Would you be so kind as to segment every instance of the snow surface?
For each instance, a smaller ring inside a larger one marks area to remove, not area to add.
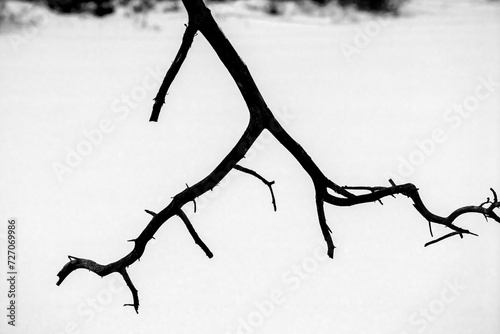
[[[500,332],[500,226],[477,215],[462,217],[457,223],[478,233],[480,237],[453,238],[425,249],[422,245],[431,239],[427,225],[406,198],[384,199],[384,205],[370,204],[349,208],[327,207],[326,212],[337,248],[334,260],[324,259],[326,250],[317,221],[311,182],[291,156],[265,133],[242,164],[275,181],[278,211],[273,213],[268,190],[257,179],[233,171],[215,191],[198,199],[198,213],[185,206],[198,232],[216,256],[208,261],[177,218],[167,222],[150,243],[143,258],[128,269],[140,295],[140,314],[121,305],[131,302],[131,295],[117,275],[102,279],[86,271],[73,272],[59,288],[56,275],[71,254],[108,264],[128,253],[133,245],[124,241],[136,237],[150,219],[143,209],[160,211],[178,191],[204,177],[232,147],[247,124],[247,111],[234,83],[202,36],[197,36],[186,61],[170,91],[158,124],[148,123],[153,98],[162,77],[177,51],[186,19],[184,12],[150,15],[146,29],[119,14],[101,20],[88,17],[59,17],[38,9],[27,16],[38,25],[0,26],[0,174],[1,264],[6,262],[5,234],[8,217],[19,219],[18,329],[8,326],[3,315],[1,333],[347,333],[413,334],[418,333],[492,334]],[[499,111],[500,7],[497,1],[415,1],[407,6],[400,17],[378,21],[366,15],[357,20],[298,15],[275,18],[238,6],[214,8],[221,26],[247,64],[270,107],[323,170],[338,184],[363,185],[387,185],[389,176],[397,182],[415,182],[430,209],[445,216],[457,207],[485,202],[490,186],[500,191]],[[2,278],[0,300],[6,306],[6,281]],[[455,105],[469,104],[463,116],[452,110]],[[71,151],[88,153],[79,160],[69,157]],[[401,167],[402,160],[413,160],[413,166]],[[448,232],[435,227],[435,237]]]

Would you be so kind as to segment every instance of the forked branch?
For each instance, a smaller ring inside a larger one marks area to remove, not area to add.
[[[279,123],[267,106],[246,66],[218,26],[202,0],[182,0],[188,12],[189,19],[180,48],[156,96],[150,121],[157,121],[168,91],[186,57],[194,37],[198,31],[204,35],[236,83],[248,108],[250,116],[249,124],[241,137],[230,152],[222,160],[204,179],[178,193],[164,209],[157,213],[146,210],[153,218],[138,237],[132,240],[135,248],[121,259],[103,266],[91,260],[69,256],[69,261],[59,272],[57,285],[61,284],[69,274],[78,269],[87,269],[102,277],[116,272],[122,275],[133,296],[133,306],[137,313],[139,305],[138,293],[125,269],[136,262],[143,255],[147,244],[163,224],[173,216],[180,217],[197,245],[211,258],[213,254],[198,235],[186,214],[182,211],[182,207],[213,188],[233,169],[255,176],[269,187],[274,209],[276,206],[272,186],[275,181],[269,182],[254,171],[237,164],[244,156],[263,130],[268,130],[292,155],[310,177],[315,188],[317,213],[320,227],[327,245],[327,254],[332,258],[335,248],[331,235],[332,231],[327,224],[324,207],[325,203],[337,206],[349,206],[378,201],[387,196],[403,195],[412,200],[415,208],[429,224],[439,224],[451,229],[450,233],[427,243],[426,246],[439,242],[453,236],[477,235],[454,224],[456,219],[465,213],[479,213],[500,223],[500,218],[495,211],[500,207],[496,192],[492,189],[493,198],[477,206],[466,206],[457,209],[445,217],[432,213],[424,204],[415,185],[409,183],[398,185],[389,179],[390,186],[340,186],[327,178],[307,153],[286,131]],[[361,191],[365,193],[354,194]]]

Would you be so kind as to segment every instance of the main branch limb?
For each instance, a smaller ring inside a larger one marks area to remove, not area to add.
[[[134,241],[134,247],[131,252],[115,262],[103,265],[91,260],[69,256],[69,262],[64,265],[57,275],[59,278],[56,284],[59,285],[74,271],[78,269],[86,269],[102,277],[106,276],[114,272],[120,273],[125,280],[133,296],[133,305],[135,310],[138,311],[139,303],[138,293],[125,271],[126,268],[136,262],[143,254],[147,244],[154,236],[160,227],[169,219],[175,215],[179,216],[185,224],[194,240],[205,252],[209,258],[212,257],[212,253],[199,237],[191,224],[181,209],[185,204],[190,202],[213,188],[233,169],[237,162],[243,158],[248,150],[262,132],[262,128],[258,127],[250,123],[240,139],[224,159],[218,164],[214,170],[203,179],[194,185],[185,189],[173,197],[169,205],[157,213],[150,210],[145,210],[153,217],[149,223],[138,237],[130,241]]]
[[[76,269],[87,269],[102,277],[116,272],[121,275],[132,293],[134,310],[138,311],[139,303],[138,293],[125,269],[136,262],[144,254],[146,246],[161,226],[173,216],[179,216],[188,229],[196,244],[200,246],[209,258],[213,255],[198,235],[187,217],[182,210],[183,206],[215,187],[231,170],[235,169],[256,176],[270,187],[274,205],[274,195],[271,187],[272,183],[267,181],[255,172],[237,165],[264,129],[268,129],[283,147],[289,151],[312,180],[316,193],[316,202],[319,224],[328,248],[327,253],[332,258],[335,247],[331,235],[331,230],[327,224],[324,208],[325,203],[337,206],[349,206],[378,201],[387,196],[403,195],[411,199],[415,208],[429,223],[442,224],[453,231],[426,244],[430,245],[455,235],[475,234],[454,224],[456,219],[465,213],[479,213],[500,223],[500,218],[494,210],[500,207],[496,193],[492,188],[493,198],[477,206],[466,206],[457,209],[445,217],[434,214],[422,202],[417,187],[412,184],[397,185],[390,180],[391,186],[386,187],[352,186],[341,187],[326,176],[299,143],[295,141],[279,123],[267,106],[248,69],[216,23],[209,10],[202,0],[182,0],[190,18],[178,52],[168,71],[155,99],[150,121],[157,121],[168,91],[186,57],[197,31],[201,32],[210,44],[234,80],[248,108],[250,118],[248,126],[234,147],[207,176],[194,185],[179,192],[165,208],[157,213],[146,210],[153,218],[137,238],[130,240],[135,243],[132,251],[117,261],[104,265],[91,260],[69,256],[69,260],[58,273],[58,286]],[[353,192],[365,191],[368,193],[354,194]]]

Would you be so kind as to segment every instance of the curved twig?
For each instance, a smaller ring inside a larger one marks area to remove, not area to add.
[[[274,192],[272,187],[275,183],[275,181],[269,181],[256,172],[248,168],[244,167],[240,165],[236,165],[235,164],[234,169],[239,171],[253,176],[257,178],[262,181],[265,185],[267,185],[270,191],[272,202],[273,207],[274,211],[277,211],[277,209],[275,197]]]

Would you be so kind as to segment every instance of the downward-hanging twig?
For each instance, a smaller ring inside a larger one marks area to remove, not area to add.
[[[346,186],[342,187],[327,178],[307,153],[286,131],[279,123],[267,106],[246,66],[218,26],[202,0],[182,0],[190,18],[179,50],[156,96],[150,120],[157,121],[169,88],[186,57],[197,30],[203,34],[231,75],[248,107],[250,118],[248,126],[233,148],[205,178],[175,195],[169,205],[157,213],[146,210],[153,218],[137,238],[130,240],[134,242],[134,249],[122,258],[105,266],[90,260],[69,256],[69,260],[59,272],[57,285],[61,284],[69,274],[78,269],[87,269],[103,277],[115,272],[122,275],[133,296],[133,307],[138,313],[139,302],[138,293],[127,273],[126,268],[136,262],[143,254],[148,243],[163,224],[173,216],[179,216],[188,229],[196,244],[200,246],[208,257],[212,257],[212,253],[197,234],[189,220],[182,210],[182,206],[214,188],[233,168],[255,176],[268,185],[275,205],[272,183],[267,181],[254,172],[237,165],[264,129],[268,129],[281,145],[287,149],[311,178],[316,192],[316,202],[319,224],[327,245],[327,254],[332,258],[335,248],[331,235],[331,230],[327,224],[324,208],[325,203],[337,206],[349,206],[378,201],[387,196],[403,195],[412,200],[415,208],[428,222],[442,225],[449,228],[452,232],[427,243],[427,246],[457,235],[461,236],[475,234],[454,224],[456,219],[465,213],[479,213],[500,223],[500,218],[494,210],[500,207],[496,193],[492,188],[493,198],[477,206],[466,206],[457,209],[444,218],[429,211],[421,199],[417,187],[411,183],[398,185],[389,179],[390,186]],[[354,195],[350,190],[368,192]]]
[[[195,242],[205,253],[208,258],[212,258],[213,256],[212,252],[210,250],[198,235],[188,218],[184,212],[180,209],[179,210],[177,214],[179,216],[186,226],[188,230]]]

